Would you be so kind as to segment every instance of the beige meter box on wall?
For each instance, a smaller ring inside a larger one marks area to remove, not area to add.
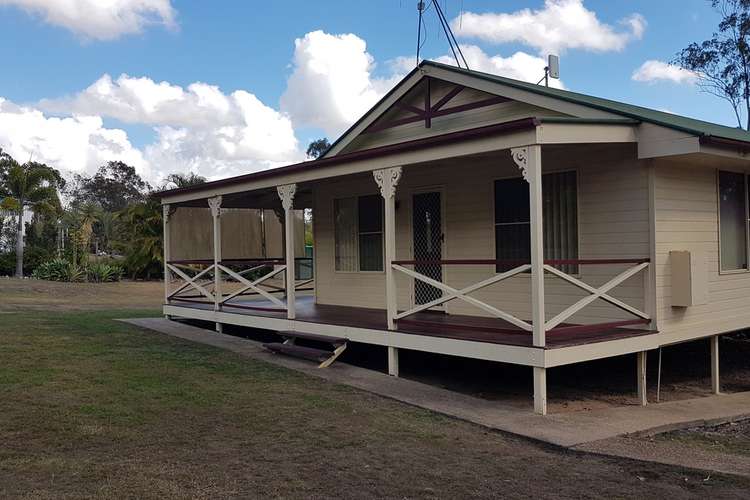
[[[708,285],[706,263],[706,257],[702,252],[688,251],[670,251],[670,257],[672,276],[672,298],[671,305],[675,307],[685,307],[706,304]]]

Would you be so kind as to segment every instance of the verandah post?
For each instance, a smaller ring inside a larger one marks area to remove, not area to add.
[[[544,258],[543,225],[542,180],[542,157],[541,146],[537,144],[511,149],[511,154],[514,161],[520,169],[524,178],[529,185],[530,235],[531,293],[533,346],[538,347],[545,347],[546,343],[545,332]],[[534,367],[534,403],[535,413],[546,414],[547,410],[546,383],[546,369],[542,367]]]
[[[211,212],[213,223],[213,240],[214,274],[214,311],[217,312],[220,310],[222,296],[221,287],[221,272],[219,268],[221,260],[221,212],[222,196],[218,196],[208,199],[208,204]],[[217,321],[215,326],[217,332],[221,333],[223,329],[221,323]]]
[[[286,277],[285,284],[286,288],[287,310],[287,319],[295,319],[296,315],[295,300],[295,267],[294,234],[294,219],[293,202],[296,192],[296,184],[277,186],[277,191],[282,203],[284,211],[284,232],[285,254],[286,267],[285,271]]]
[[[170,214],[170,204],[166,204],[162,206],[163,212],[163,257],[164,263],[163,267],[164,271],[164,303],[166,306],[169,302],[170,286],[170,272],[168,264],[171,258],[171,249],[169,220]]]
[[[395,231],[395,192],[402,173],[402,167],[393,167],[373,171],[375,181],[380,189],[381,194],[384,200],[384,228],[385,266],[386,296],[387,326],[389,330],[395,330],[395,316],[397,312],[397,296],[393,264],[396,254]],[[389,345],[388,350],[388,370],[390,375],[398,376],[398,349]]]

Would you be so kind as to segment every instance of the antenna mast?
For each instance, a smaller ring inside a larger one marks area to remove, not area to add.
[[[455,36],[439,3],[439,0],[431,0],[430,3],[436,13],[439,22],[444,32],[457,66],[460,68],[470,69]],[[419,65],[420,59],[420,50],[422,45],[421,34],[423,23],[423,14],[427,9],[425,2],[420,0],[417,3],[418,15],[419,13],[418,22],[417,44],[416,55],[416,65]]]
[[[423,13],[425,9],[425,5],[424,1],[420,0],[417,4],[418,14],[418,31],[417,35],[416,56],[416,66],[418,66],[420,61],[420,51],[422,43],[421,38],[421,30],[423,22]]]

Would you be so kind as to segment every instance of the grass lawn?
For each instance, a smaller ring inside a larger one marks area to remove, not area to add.
[[[5,498],[187,498],[248,497],[444,498],[487,497],[595,498],[628,497],[746,497],[750,481],[729,477],[697,474],[650,464],[559,451],[375,396],[213,348],[147,332],[112,320],[118,317],[156,315],[158,310],[137,308],[133,297],[120,299],[132,309],[111,308],[119,299],[116,285],[91,294],[89,311],[75,299],[85,292],[76,285],[57,285],[46,294],[33,292],[33,307],[26,307],[29,284],[0,279],[0,497]]]

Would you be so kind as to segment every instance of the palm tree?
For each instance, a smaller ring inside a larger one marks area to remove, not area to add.
[[[141,277],[148,279],[161,273],[163,269],[162,220],[162,210],[158,200],[150,199],[143,202],[132,204],[117,214],[118,220],[123,224],[125,236],[128,241],[128,246],[125,251],[125,267],[132,278]]]
[[[165,188],[170,188],[173,186],[177,188],[182,188],[202,184],[208,181],[206,178],[191,172],[187,174],[174,173],[167,176],[165,180]]]
[[[11,206],[16,214],[16,277],[23,277],[23,253],[24,249],[23,232],[23,215],[26,210],[31,210],[37,213],[58,213],[61,207],[57,189],[65,184],[58,171],[44,164],[30,161],[22,165],[8,155],[0,154],[0,196],[6,206]]]

